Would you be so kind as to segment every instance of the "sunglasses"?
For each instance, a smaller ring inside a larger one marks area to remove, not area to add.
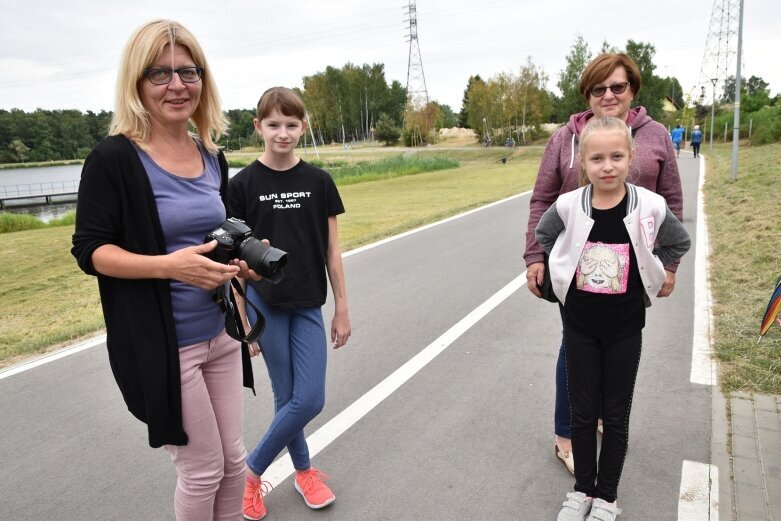
[[[197,83],[201,78],[203,71],[203,67],[182,67],[177,69],[165,68],[152,68],[144,70],[144,74],[150,82],[156,85],[164,85],[170,83],[173,79],[173,74],[177,73],[183,83]]]
[[[629,85],[629,82],[621,82],[619,83],[614,83],[609,86],[601,85],[596,85],[590,88],[589,91],[590,95],[594,97],[602,97],[606,92],[609,88],[612,94],[618,95],[624,93]]]

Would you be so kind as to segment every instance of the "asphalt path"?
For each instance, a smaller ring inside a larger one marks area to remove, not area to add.
[[[322,511],[310,511],[296,492],[281,460],[276,466],[280,479],[266,499],[270,520],[536,520],[553,519],[575,481],[555,457],[553,437],[554,372],[561,330],[557,307],[533,297],[525,288],[523,253],[529,193],[344,256],[354,336],[344,348],[329,353],[327,396],[325,411],[307,427],[307,435],[321,433],[338,423],[337,433],[320,441],[312,463],[330,475],[337,502]],[[0,519],[115,520],[173,519],[172,498],[176,476],[166,451],[148,448],[145,426],[129,415],[112,378],[103,344],[0,380]],[[684,461],[707,463],[711,460],[711,386],[690,383],[694,313],[694,249],[681,262],[673,297],[658,300],[649,311],[630,425],[630,446],[619,491],[622,520],[678,519]],[[251,449],[272,419],[273,403],[265,366],[254,360],[257,397],[245,392],[245,444]],[[685,223],[695,245],[699,161],[688,155],[679,159],[685,198]],[[378,396],[376,387],[401,371],[403,376]],[[343,419],[352,404],[368,402],[361,412]],[[323,309],[328,323],[331,315],[330,303]]]

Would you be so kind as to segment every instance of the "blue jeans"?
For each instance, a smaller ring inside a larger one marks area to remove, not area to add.
[[[258,475],[262,475],[277,456],[286,446],[296,470],[310,469],[309,453],[303,428],[320,413],[324,405],[327,355],[327,344],[321,307],[286,310],[269,307],[252,287],[248,286],[247,296],[261,311],[266,319],[266,327],[260,339],[261,350],[273,388],[276,414],[264,437],[247,458],[247,466]],[[248,316],[251,323],[256,321],[255,313],[248,307]]]

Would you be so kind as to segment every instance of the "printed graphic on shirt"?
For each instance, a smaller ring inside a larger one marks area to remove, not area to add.
[[[655,239],[655,221],[652,215],[651,216],[640,219],[642,227],[643,232],[646,240],[646,246],[652,250],[654,245]]]
[[[578,290],[592,293],[611,294],[626,294],[629,270],[630,252],[628,243],[612,244],[588,241],[582,253],[576,271],[576,286]]]
[[[302,200],[310,198],[312,192],[306,191],[302,191],[300,192],[274,193],[260,195],[258,199],[262,203],[271,202],[274,210],[296,209],[301,208]]]

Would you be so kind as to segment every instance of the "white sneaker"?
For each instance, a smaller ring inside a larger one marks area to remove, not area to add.
[[[592,506],[593,498],[587,496],[581,492],[571,492],[566,494],[567,500],[563,502],[563,507],[560,511],[557,517],[557,521],[585,521],[588,514]]]
[[[586,521],[615,521],[617,516],[622,513],[621,509],[617,507],[616,502],[609,503],[597,497],[593,502],[590,513]]]

